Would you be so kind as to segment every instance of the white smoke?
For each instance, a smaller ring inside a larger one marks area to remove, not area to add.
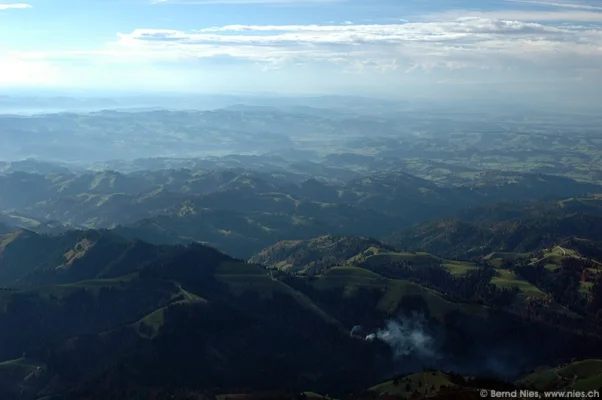
[[[382,341],[390,346],[396,358],[404,357],[411,355],[418,356],[422,358],[427,357],[431,358],[435,356],[435,340],[426,330],[424,317],[417,315],[413,315],[412,318],[401,318],[387,321],[384,328],[378,330],[365,336],[365,341],[373,341],[377,339]],[[358,334],[364,330],[359,326],[355,326],[352,330],[352,333]]]
[[[435,355],[434,344],[434,339],[424,330],[423,321],[417,318],[405,319],[397,320],[388,320],[384,329],[379,329],[376,333],[376,337],[389,345],[394,352],[395,357],[403,357],[412,354],[422,356],[431,357]]]

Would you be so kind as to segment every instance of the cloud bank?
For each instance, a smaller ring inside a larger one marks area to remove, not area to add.
[[[78,86],[92,81],[102,86],[122,80],[132,84],[196,89],[219,84],[223,87],[266,90],[285,88],[289,90],[334,91],[345,89],[398,92],[412,85],[434,86],[440,84],[472,85],[493,84],[503,87],[513,84],[516,88],[545,87],[551,83],[559,89],[580,85],[590,88],[602,83],[602,8],[591,5],[524,0],[513,0],[506,3],[517,7],[485,11],[445,10],[400,18],[393,24],[374,19],[367,23],[346,22],[319,24],[242,24],[199,27],[193,30],[146,28],[142,27],[117,33],[102,46],[61,51],[25,51],[0,54],[0,65],[29,65],[22,71],[37,71],[37,76],[53,77],[55,84],[67,82]],[[14,79],[25,82],[33,77],[17,70]],[[235,0],[241,3],[260,0]],[[198,0],[187,3],[209,3]],[[520,8],[529,4],[536,7]],[[292,2],[277,0],[283,4]]]
[[[26,9],[31,8],[33,7],[29,4],[23,3],[0,3],[0,10],[19,9]]]
[[[343,25],[235,25],[204,28],[189,32],[174,30],[138,29],[128,33],[121,33],[113,48],[119,51],[145,54],[158,60],[183,62],[213,57],[221,57],[280,66],[325,63],[339,66],[342,71],[360,71],[408,73],[436,69],[454,70],[459,69],[498,70],[503,71],[533,69],[552,71],[578,72],[602,64],[602,30],[588,25],[573,24],[553,25],[515,20],[494,19],[475,16],[465,16],[446,21],[424,21],[399,24]]]

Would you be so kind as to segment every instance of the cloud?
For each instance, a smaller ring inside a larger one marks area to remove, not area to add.
[[[56,81],[57,77],[57,73],[56,68],[51,65],[51,63],[45,60],[28,60],[20,58],[10,57],[4,57],[0,56],[0,85],[7,85],[7,86],[23,84],[35,84],[37,85],[50,84]]]
[[[74,52],[37,52],[21,53],[21,57],[33,59],[53,59],[57,60],[94,58],[108,62],[124,63],[138,61],[161,63],[198,65],[200,60],[212,58],[228,63],[238,60],[260,65],[264,71],[302,65],[329,65],[345,72],[354,72],[410,73],[437,69],[452,70],[470,69],[485,70],[517,70],[528,67],[550,70],[585,68],[593,69],[602,62],[602,30],[598,27],[575,25],[553,25],[531,22],[466,16],[446,21],[426,21],[395,24],[295,25],[232,25],[203,28],[195,31],[140,29],[118,34],[118,39],[103,49]]]
[[[0,3],[0,11],[2,10],[15,9],[26,9],[31,8],[33,7],[29,4],[25,3]]]
[[[547,7],[566,8],[577,9],[598,11],[602,11],[602,6],[595,6],[584,4],[575,3],[557,2],[544,1],[532,0],[506,0],[506,2],[511,3],[527,4],[532,5],[537,5]]]
[[[234,25],[205,28],[188,32],[173,30],[138,29],[128,33],[122,33],[113,45],[117,51],[138,52],[167,59],[183,60],[222,56],[244,59],[254,62],[265,62],[285,66],[289,63],[325,62],[353,70],[390,72],[399,70],[410,72],[441,68],[446,69],[474,68],[479,69],[499,68],[503,69],[524,67],[528,64],[547,69],[558,67],[592,66],[602,59],[602,30],[584,26],[554,26],[540,23],[466,16],[447,21],[427,21],[398,24],[296,25]]]
[[[437,21],[467,17],[491,19],[520,21],[555,22],[565,22],[569,21],[588,22],[602,22],[602,12],[578,11],[544,11],[522,10],[477,11],[455,10],[450,10],[445,12],[435,13],[424,16],[424,20]]]
[[[99,48],[90,48],[77,51],[43,51],[10,53],[11,60],[54,66],[64,71],[65,79],[100,80],[90,77],[93,71],[106,77],[107,82],[117,81],[108,75],[120,72],[124,76],[142,79],[142,71],[154,82],[163,82],[167,86],[177,80],[183,86],[202,77],[203,82],[226,81],[232,85],[255,83],[290,86],[327,85],[395,88],[416,83],[433,86],[438,83],[487,82],[512,82],[520,89],[522,81],[529,85],[541,82],[580,84],[592,86],[602,81],[602,24],[595,21],[602,13],[565,7],[562,11],[505,10],[481,12],[456,10],[416,17],[409,21],[396,18],[389,23],[342,23],[281,25],[277,24],[247,24],[201,27],[195,30],[161,29],[140,28],[118,33],[115,39]]]

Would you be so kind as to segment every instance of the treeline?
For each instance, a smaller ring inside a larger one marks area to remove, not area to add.
[[[107,399],[160,400],[166,399],[175,400],[233,400],[305,400],[319,398],[304,392],[300,392],[292,390],[279,390],[260,392],[255,392],[246,390],[234,391],[229,394],[222,394],[218,395],[209,391],[194,391],[183,389],[166,388],[130,387],[121,389],[107,388],[86,385],[66,395],[60,396],[60,400],[103,400]],[[401,376],[394,378],[393,385],[405,390],[404,396],[369,390],[337,396],[341,400],[403,400],[436,399],[475,399],[480,398],[479,391],[483,389],[502,391],[511,391],[519,388],[512,383],[489,377],[473,377],[467,378],[457,373],[445,373],[450,384],[437,386],[419,383],[417,387],[411,379]],[[333,399],[326,393],[321,398],[325,400]],[[433,370],[424,374],[430,373],[434,375],[439,373]]]
[[[591,272],[599,266],[590,260],[571,257],[562,258],[560,267],[552,271],[540,264],[530,265],[517,265],[515,269],[523,278],[549,294],[548,302],[553,301],[565,306],[574,312],[589,319],[602,321],[602,274]],[[587,296],[581,290],[581,281],[592,282],[591,292]],[[596,330],[602,333],[602,327]]]
[[[584,257],[598,260],[602,260],[602,242],[599,242],[587,240],[580,240],[574,237],[570,237],[561,245],[564,247],[573,249],[577,251]]]
[[[551,247],[554,243],[558,243],[573,237],[579,237],[597,241],[602,240],[602,216],[591,212],[568,213],[560,207],[555,213],[548,215],[533,211],[512,213],[505,210],[489,210],[491,215],[482,210],[473,210],[478,217],[465,215],[453,220],[422,223],[415,227],[398,232],[388,237],[385,242],[394,246],[403,249],[425,251],[446,258],[455,257],[465,259],[493,252],[530,252]],[[584,256],[592,258],[602,256],[599,245],[575,244],[584,248]]]
[[[540,298],[527,298],[525,306],[513,307],[520,293],[518,287],[500,288],[490,282],[497,272],[493,267],[484,265],[461,276],[452,275],[448,270],[438,265],[414,267],[403,261],[392,260],[375,266],[365,265],[364,268],[368,268],[379,274],[392,279],[404,279],[412,281],[439,292],[452,301],[482,304],[497,309],[504,309],[529,320],[534,320],[557,327],[562,327],[577,333],[602,335],[602,275],[598,274],[592,287],[590,296],[585,296],[580,290],[580,282],[588,272],[592,265],[591,261],[574,258],[564,258],[560,269],[551,271],[540,265],[519,265],[513,268],[517,274],[550,295]],[[550,307],[554,302],[566,306],[580,316],[560,313]]]
[[[362,253],[372,246],[393,251],[392,247],[384,245],[376,240],[368,238],[353,236],[328,235],[309,240],[292,243],[287,241],[278,243],[270,247],[249,261],[260,263],[266,265],[272,265],[284,261],[292,266],[292,270],[296,270],[301,267],[305,267],[303,273],[310,276],[319,275],[327,269],[333,266],[342,265],[350,258]]]
[[[451,300],[457,302],[474,302],[493,307],[499,308],[511,305],[516,299],[520,291],[515,287],[509,289],[499,288],[490,282],[497,273],[493,267],[484,266],[461,276],[452,275],[449,271],[437,264],[417,267],[412,266],[405,261],[391,260],[390,261],[378,264],[377,266],[363,265],[364,268],[370,269],[383,276],[394,279],[404,279],[416,282],[424,286],[439,292]]]

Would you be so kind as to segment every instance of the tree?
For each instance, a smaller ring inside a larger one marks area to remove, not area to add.
[[[593,314],[595,314],[602,310],[602,274],[598,274],[594,283],[592,287],[591,294],[590,307]]]
[[[581,281],[586,282],[588,282],[591,278],[592,274],[590,270],[586,269],[584,269],[581,276]]]

